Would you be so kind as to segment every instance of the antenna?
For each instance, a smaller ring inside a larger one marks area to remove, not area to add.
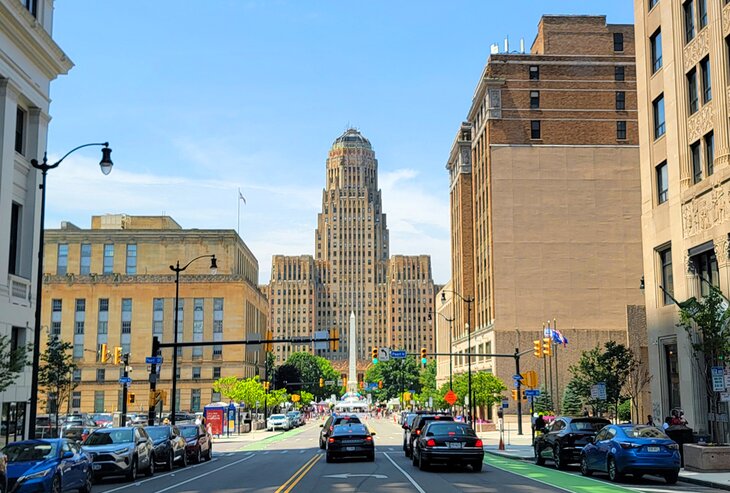
[[[523,54],[525,53],[525,45],[524,38],[521,38],[520,41],[520,53]]]

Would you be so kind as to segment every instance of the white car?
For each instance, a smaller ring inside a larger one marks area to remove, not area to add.
[[[291,427],[291,423],[288,417],[284,414],[273,414],[268,418],[267,423],[267,430],[272,431],[278,428],[285,430],[289,430]]]

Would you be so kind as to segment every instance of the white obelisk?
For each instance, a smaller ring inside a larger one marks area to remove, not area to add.
[[[356,366],[357,358],[356,335],[356,318],[353,310],[350,315],[349,338],[349,370],[347,392],[357,393],[357,378],[357,373]]]

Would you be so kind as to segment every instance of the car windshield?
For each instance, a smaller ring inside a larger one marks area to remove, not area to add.
[[[1,450],[7,457],[8,462],[18,462],[41,461],[56,457],[57,451],[57,443],[41,441],[31,442],[11,444]]]
[[[476,434],[473,429],[467,425],[456,423],[431,423],[426,430],[426,436],[434,435],[435,436],[439,435],[460,436],[468,436],[472,437],[477,435]]]
[[[405,424],[409,425],[407,426],[412,426],[413,422],[417,416],[417,414],[408,414],[405,419]]]
[[[120,429],[118,430],[110,430],[96,431],[90,435],[83,444],[90,446],[103,445],[120,444],[133,442],[133,429]]]
[[[624,432],[628,437],[633,438],[643,438],[666,439],[670,438],[661,430],[655,427],[647,426],[636,426],[632,427],[622,427]]]
[[[145,427],[145,430],[148,434],[153,440],[168,438],[170,434],[170,431],[168,427]]]
[[[369,433],[367,429],[364,425],[360,424],[343,424],[336,426],[333,430],[333,435],[350,435],[348,434],[368,435]]]
[[[287,416],[294,417],[298,415],[300,413],[294,412],[289,412],[288,411]]]
[[[102,421],[103,422],[112,421],[112,417],[108,415],[94,415],[93,418],[94,421],[98,422]]]
[[[360,419],[356,416],[342,416],[335,418],[333,425],[337,425],[351,423],[355,424],[355,423],[359,424],[361,423]]]
[[[452,416],[437,415],[435,416],[422,416],[418,427],[423,428],[427,424],[432,421],[438,421],[453,422],[454,420]]]
[[[281,414],[275,414],[270,416],[270,419],[285,419],[286,417],[285,415]]]
[[[196,426],[186,426],[184,427],[180,427],[180,431],[181,435],[185,438],[194,438],[198,435],[198,430]]]
[[[609,421],[575,420],[570,422],[570,427],[571,431],[590,431],[597,432],[605,426],[609,424]]]

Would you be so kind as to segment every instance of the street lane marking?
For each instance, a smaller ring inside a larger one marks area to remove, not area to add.
[[[288,450],[284,450],[279,453],[284,454],[288,453]]]
[[[388,454],[389,453],[384,453],[385,457],[399,470],[420,493],[426,493],[414,479],[394,461]]]
[[[239,460],[225,465],[211,471],[209,471],[198,476],[178,483],[176,484],[160,490],[157,490],[156,493],[163,493],[188,483],[192,482],[219,471],[232,466],[248,460],[254,457],[256,454],[251,454],[246,457]]]
[[[298,470],[282,485],[274,493],[289,493],[309,471],[315,465],[317,461],[321,458],[322,454],[316,454],[310,459]]]
[[[376,479],[387,479],[388,477],[387,475],[377,474],[361,474],[343,473],[345,474],[340,474],[326,475],[321,477],[329,478],[344,479],[348,479],[354,477],[372,477]]]

